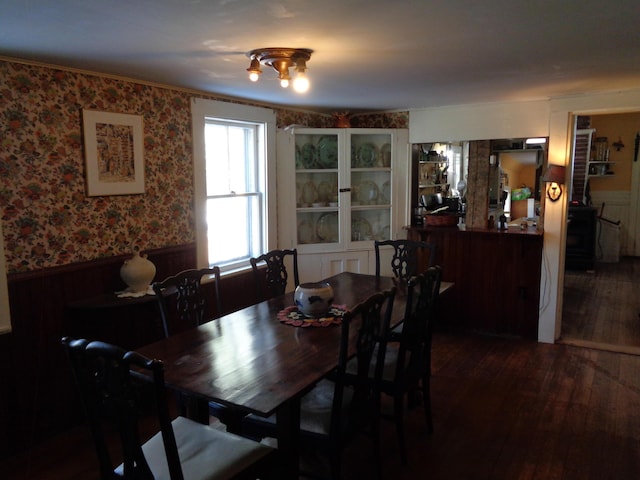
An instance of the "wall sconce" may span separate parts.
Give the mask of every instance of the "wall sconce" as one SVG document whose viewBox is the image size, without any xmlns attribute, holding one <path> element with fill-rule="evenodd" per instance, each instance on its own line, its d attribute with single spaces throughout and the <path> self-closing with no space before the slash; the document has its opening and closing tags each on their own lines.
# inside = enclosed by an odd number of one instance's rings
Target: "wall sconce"
<svg viewBox="0 0 640 480">
<path fill-rule="evenodd" d="M 620 151 L 625 146 L 621 139 L 621 137 L 619 137 L 618 141 L 614 142 L 612 145 L 615 149 L 616 147 L 616 151 Z"/>
<path fill-rule="evenodd" d="M 549 165 L 541 180 L 547 183 L 546 195 L 553 202 L 558 201 L 562 195 L 562 186 L 565 182 L 565 173 L 566 169 L 564 166 L 556 165 Z"/>
<path fill-rule="evenodd" d="M 309 88 L 309 81 L 306 75 L 307 68 L 306 63 L 310 58 L 313 51 L 309 49 L 275 48 L 263 48 L 250 51 L 246 54 L 251 60 L 250 66 L 247 70 L 251 81 L 257 81 L 262 72 L 261 65 L 272 67 L 277 72 L 280 83 L 283 88 L 288 87 L 291 79 L 289 72 L 289 68 L 295 68 L 297 75 L 293 82 L 293 86 L 296 91 L 300 93 L 306 92 Z"/>
</svg>

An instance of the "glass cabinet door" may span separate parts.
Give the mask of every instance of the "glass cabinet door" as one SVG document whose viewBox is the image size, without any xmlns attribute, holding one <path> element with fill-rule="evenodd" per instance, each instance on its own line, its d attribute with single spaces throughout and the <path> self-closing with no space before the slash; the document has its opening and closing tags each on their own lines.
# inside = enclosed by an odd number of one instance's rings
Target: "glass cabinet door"
<svg viewBox="0 0 640 480">
<path fill-rule="evenodd" d="M 339 138 L 337 133 L 295 133 L 295 169 L 297 244 L 324 244 L 341 243 L 343 235 L 340 228 L 338 184 L 339 174 Z"/>
<path fill-rule="evenodd" d="M 391 180 L 392 164 L 392 133 L 353 133 L 349 135 L 350 152 L 349 167 L 348 171 L 351 191 L 350 208 L 350 231 L 349 242 L 359 242 L 377 240 L 386 240 L 391 238 L 391 212 L 392 184 Z"/>
</svg>

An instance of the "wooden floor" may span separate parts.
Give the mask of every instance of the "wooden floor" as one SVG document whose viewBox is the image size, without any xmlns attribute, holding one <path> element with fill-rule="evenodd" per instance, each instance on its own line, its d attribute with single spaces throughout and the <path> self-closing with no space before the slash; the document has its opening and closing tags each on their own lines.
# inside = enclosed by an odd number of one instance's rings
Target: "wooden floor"
<svg viewBox="0 0 640 480">
<path fill-rule="evenodd" d="M 401 465 L 394 431 L 390 424 L 383 423 L 382 479 L 563 479 L 588 480 L 640 478 L 640 356 L 636 356 L 558 344 L 542 344 L 523 340 L 438 333 L 434 340 L 433 369 L 433 403 L 435 430 L 429 437 L 424 430 L 424 419 L 420 408 L 409 413 L 407 423 L 410 445 L 408 466 Z M 1 478 L 20 480 L 97 480 L 93 448 L 83 428 L 76 428 L 22 457 L 0 464 Z M 375 478 L 369 444 L 365 440 L 353 443 L 345 454 L 345 479 Z"/>
<path fill-rule="evenodd" d="M 566 271 L 565 277 L 561 342 L 640 354 L 640 289 L 640 257 L 622 257 L 619 263 L 597 263 L 595 272 Z"/>
</svg>

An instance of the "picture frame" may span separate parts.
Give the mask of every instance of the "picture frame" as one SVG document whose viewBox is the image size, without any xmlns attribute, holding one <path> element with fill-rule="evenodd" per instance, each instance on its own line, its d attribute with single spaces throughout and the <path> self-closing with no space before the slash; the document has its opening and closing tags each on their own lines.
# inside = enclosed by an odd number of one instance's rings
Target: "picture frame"
<svg viewBox="0 0 640 480">
<path fill-rule="evenodd" d="M 86 169 L 86 184 L 87 196 L 98 196 L 143 194 L 145 190 L 144 175 L 143 116 L 137 115 L 107 112 L 87 109 L 83 109 L 83 126 Z"/>
</svg>

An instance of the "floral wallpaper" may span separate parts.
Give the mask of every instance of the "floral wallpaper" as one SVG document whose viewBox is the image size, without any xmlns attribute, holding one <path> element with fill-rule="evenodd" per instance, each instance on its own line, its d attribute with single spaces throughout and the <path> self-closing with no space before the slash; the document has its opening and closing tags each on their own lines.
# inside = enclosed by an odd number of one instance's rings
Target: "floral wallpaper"
<svg viewBox="0 0 640 480">
<path fill-rule="evenodd" d="M 191 127 L 190 101 L 194 94 L 185 91 L 53 68 L 6 61 L 0 61 L 0 206 L 8 273 L 17 273 L 131 252 L 134 246 L 144 250 L 195 242 L 193 203 Z M 86 197 L 82 117 L 83 108 L 143 116 L 145 177 L 145 194 L 93 197 Z M 294 124 L 329 128 L 334 123 L 331 115 L 276 108 L 278 127 Z M 408 112 L 353 116 L 351 125 L 363 127 L 407 128 Z M 197 95 L 206 98 L 217 99 L 208 95 Z"/>
</svg>

